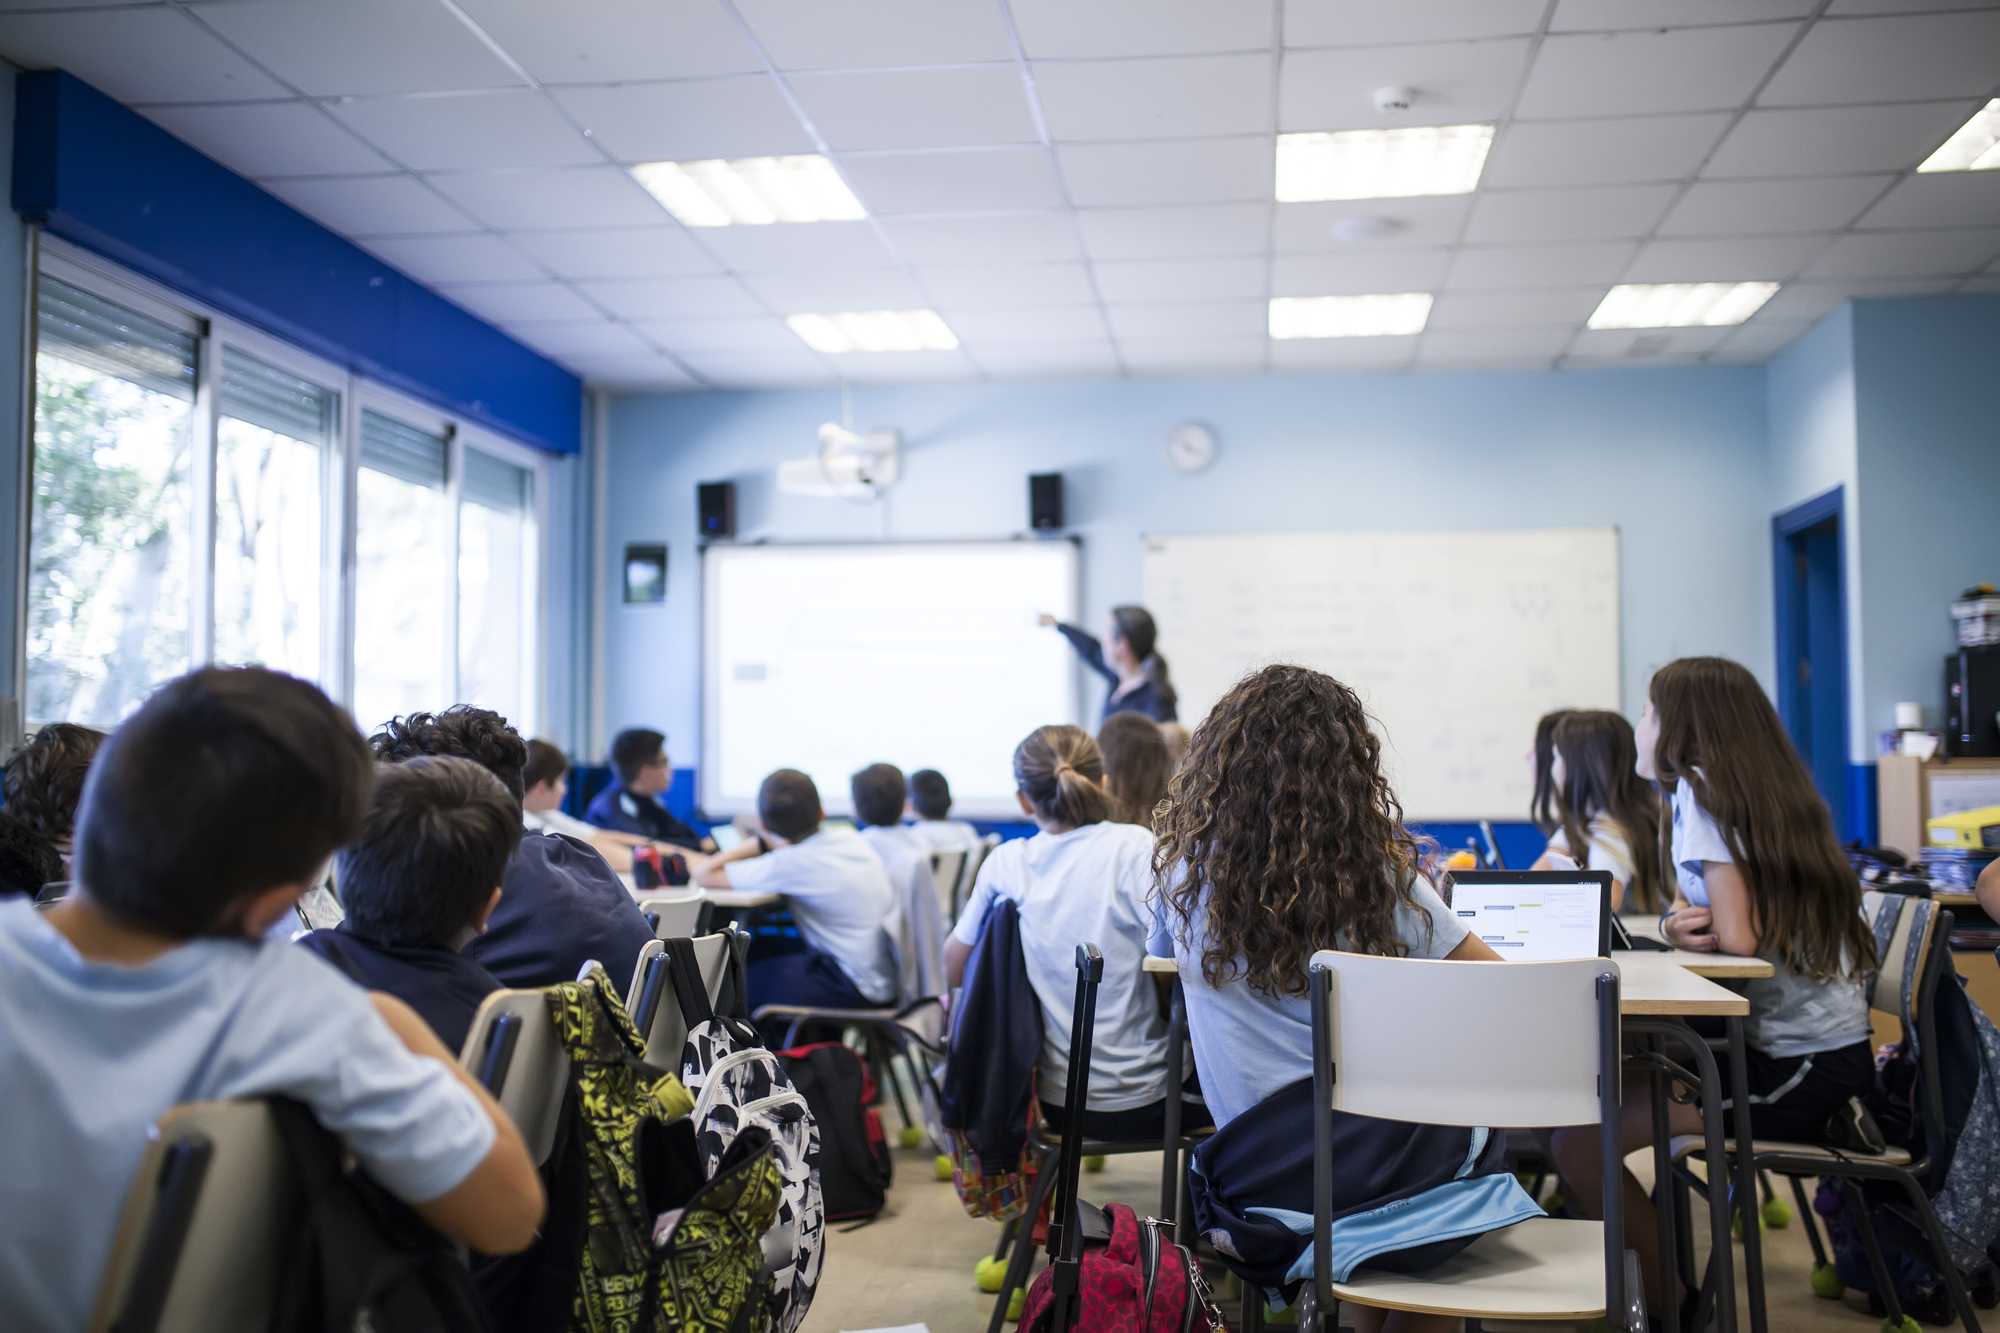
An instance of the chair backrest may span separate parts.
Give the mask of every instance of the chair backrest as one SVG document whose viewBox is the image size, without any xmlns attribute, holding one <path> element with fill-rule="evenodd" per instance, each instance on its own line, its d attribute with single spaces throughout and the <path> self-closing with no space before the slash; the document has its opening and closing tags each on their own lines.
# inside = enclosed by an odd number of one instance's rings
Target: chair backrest
<svg viewBox="0 0 2000 1333">
<path fill-rule="evenodd" d="M 968 857 L 955 893 L 955 897 L 950 915 L 955 923 L 969 898 L 983 862 L 1002 841 L 998 833 L 989 833 L 979 840 Z"/>
<path fill-rule="evenodd" d="M 950 915 L 955 905 L 957 891 L 969 853 L 964 849 L 934 850 L 930 854 L 930 866 L 941 914 Z"/>
<path fill-rule="evenodd" d="M 1333 1109 L 1364 1116 L 1434 1125 L 1536 1127 L 1598 1123 L 1602 1039 L 1597 978 L 1618 976 L 1617 964 L 1601 959 L 1496 964 L 1405 959 L 1320 951 L 1310 960 L 1313 971 L 1326 973 L 1325 1012 L 1314 1017 L 1330 1037 Z"/>
<path fill-rule="evenodd" d="M 626 1012 L 636 1018 L 644 992 L 646 980 L 652 959 L 661 955 L 666 950 L 663 938 L 657 936 L 644 944 L 636 958 L 625 1004 Z"/>
<path fill-rule="evenodd" d="M 655 1067 L 679 1073 L 688 1030 L 667 972 L 671 960 L 665 954 L 644 959 L 642 968 L 635 975 L 639 998 L 630 1009 L 646 1043 L 645 1061 Z M 692 939 L 691 944 L 700 969 L 703 985 L 712 1006 L 717 1005 L 727 973 L 737 933 L 731 929 Z M 643 1010 L 649 1003 L 652 1009 L 650 1022 Z"/>
<path fill-rule="evenodd" d="M 1922 980 L 1936 940 L 1937 908 L 1932 899 L 1871 891 L 1863 894 L 1863 914 L 1877 941 L 1877 971 L 1868 983 L 1868 995 L 1870 1007 L 1896 1016 L 1907 1030 L 1915 1028 Z"/>
<path fill-rule="evenodd" d="M 171 1108 L 156 1121 L 128 1194 L 88 1328 L 91 1333 L 263 1333 L 272 1320 L 277 1278 L 298 1225 L 301 1208 L 300 1190 L 275 1120 L 265 1101 L 192 1102 Z"/>
<path fill-rule="evenodd" d="M 670 894 L 646 897 L 638 902 L 639 910 L 651 920 L 656 938 L 693 938 L 706 923 L 708 903 L 706 893 L 697 887 Z"/>
<path fill-rule="evenodd" d="M 569 1063 L 551 1016 L 546 991 L 501 989 L 488 995 L 475 1016 L 459 1059 L 462 1068 L 483 1084 L 512 1118 L 537 1166 L 546 1161 L 553 1147 L 563 1099 L 569 1082 Z"/>
</svg>

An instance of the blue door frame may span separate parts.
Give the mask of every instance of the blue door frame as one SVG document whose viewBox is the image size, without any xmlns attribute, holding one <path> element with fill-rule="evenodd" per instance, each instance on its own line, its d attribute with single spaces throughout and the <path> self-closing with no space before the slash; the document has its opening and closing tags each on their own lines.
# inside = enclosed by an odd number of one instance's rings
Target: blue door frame
<svg viewBox="0 0 2000 1333">
<path fill-rule="evenodd" d="M 1851 771 L 1847 716 L 1848 678 L 1844 549 L 1844 493 L 1837 488 L 1772 517 L 1778 706 L 1780 716 L 1832 813 L 1834 826 L 1844 840 L 1872 841 L 1874 802 L 1869 770 Z"/>
</svg>

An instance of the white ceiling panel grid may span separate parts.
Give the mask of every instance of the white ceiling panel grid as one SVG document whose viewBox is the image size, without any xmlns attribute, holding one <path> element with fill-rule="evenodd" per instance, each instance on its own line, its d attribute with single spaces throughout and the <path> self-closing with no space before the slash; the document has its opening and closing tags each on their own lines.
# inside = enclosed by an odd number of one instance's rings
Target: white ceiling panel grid
<svg viewBox="0 0 2000 1333">
<path fill-rule="evenodd" d="M 1687 189 L 1659 229 L 1661 236 L 1741 235 L 1836 231 L 1849 225 L 1892 184 L 1893 176 L 1847 176 L 1756 181 L 1699 181 Z"/>
<path fill-rule="evenodd" d="M 1060 142 L 1091 142 L 1130 139 L 1151 140 L 1266 132 L 1270 127 L 1272 61 L 1266 53 L 1050 63 L 1036 66 L 1035 80 L 1051 134 Z"/>
<path fill-rule="evenodd" d="M 513 89 L 457 95 L 348 98 L 332 106 L 332 114 L 404 167 L 420 171 L 587 165 L 602 161 L 595 149 L 559 110 L 533 89 Z"/>
<path fill-rule="evenodd" d="M 1436 41 L 1444 36 L 1463 40 L 1534 34 L 1547 6 L 1544 0 L 1403 0 L 1387 5 L 1373 0 L 1284 0 L 1284 41 L 1290 47 L 1379 46 Z"/>
<path fill-rule="evenodd" d="M 1550 36 L 1542 46 L 1516 112 L 1526 118 L 1571 118 L 1729 109 L 1744 103 L 1794 36 L 1799 25 L 1785 22 L 1746 26 Z"/>
<path fill-rule="evenodd" d="M 757 55 L 723 7 L 710 0 L 566 0 L 558 6 L 539 0 L 457 0 L 458 5 L 535 78 L 549 84 L 597 84 L 759 73 L 762 67 Z"/>
<path fill-rule="evenodd" d="M 772 156 L 813 152 L 814 146 L 774 84 L 764 76 L 553 89 L 551 95 L 589 130 L 602 147 L 624 162 Z"/>
<path fill-rule="evenodd" d="M 887 150 L 1035 144 L 1039 136 L 1019 73 L 1010 66 L 994 66 L 964 69 L 839 72 L 794 76 L 789 85 L 830 146 L 841 151 Z"/>
<path fill-rule="evenodd" d="M 1532 44 L 1523 38 L 1479 42 L 1289 51 L 1284 56 L 1279 129 L 1288 132 L 1391 127 L 1402 124 L 1452 124 L 1495 120 L 1505 110 L 1531 55 Z M 1420 90 L 1421 115 L 1380 111 L 1374 105 L 1373 92 L 1383 86 L 1410 86 Z"/>
<path fill-rule="evenodd" d="M 395 165 L 351 130 L 331 120 L 316 107 L 297 101 L 151 106 L 144 111 L 148 118 L 239 174 L 253 178 L 370 174 L 391 171 Z"/>
<path fill-rule="evenodd" d="M 1272 13 L 1269 6 L 1252 3 L 1218 3 L 1214 0 L 1091 0 L 1091 4 L 1069 0 L 1012 0 L 1011 9 L 1027 56 L 1034 60 L 1179 55 L 1266 49 L 1272 40 Z"/>
<path fill-rule="evenodd" d="M 344 0 L 323 4 L 248 3 L 202 5 L 197 18 L 280 79 L 312 97 L 455 91 L 523 86 L 523 80 L 444 5 L 393 0 Z"/>
<path fill-rule="evenodd" d="M 1569 186 L 1680 181 L 1693 174 L 1731 122 L 1728 113 L 1710 112 L 1681 115 L 1514 123 L 1495 146 L 1483 179 L 1486 186 L 1503 188 Z"/>
<path fill-rule="evenodd" d="M 153 8 L 0 15 L 0 51 L 23 68 L 65 68 L 80 73 L 109 95 L 127 103 L 187 103 L 261 100 L 286 97 L 288 88 L 177 12 L 163 6 Z"/>
</svg>

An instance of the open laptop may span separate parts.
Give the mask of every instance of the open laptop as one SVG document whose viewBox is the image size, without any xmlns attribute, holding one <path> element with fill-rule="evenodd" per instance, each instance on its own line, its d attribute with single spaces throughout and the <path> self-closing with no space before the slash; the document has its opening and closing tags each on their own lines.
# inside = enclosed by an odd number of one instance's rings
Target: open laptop
<svg viewBox="0 0 2000 1333">
<path fill-rule="evenodd" d="M 1612 942 L 1611 873 L 1603 871 L 1474 871 L 1459 871 L 1451 877 L 1450 905 L 1460 922 L 1507 960 L 1543 961 L 1609 957 Z"/>
</svg>

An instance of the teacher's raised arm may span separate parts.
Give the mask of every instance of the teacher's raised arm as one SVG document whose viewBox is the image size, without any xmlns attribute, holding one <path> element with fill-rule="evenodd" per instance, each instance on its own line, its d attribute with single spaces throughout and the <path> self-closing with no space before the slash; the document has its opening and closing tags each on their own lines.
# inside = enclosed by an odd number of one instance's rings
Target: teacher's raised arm
<svg viewBox="0 0 2000 1333">
<path fill-rule="evenodd" d="M 1112 684 L 1102 711 L 1102 718 L 1123 711 L 1142 713 L 1157 722 L 1177 721 L 1176 696 L 1165 661 L 1156 650 L 1156 627 L 1152 615 L 1141 606 L 1123 606 L 1112 609 L 1103 642 L 1075 626 L 1066 624 L 1045 613 L 1039 618 L 1042 625 L 1055 627 L 1066 637 L 1086 664 Z"/>
</svg>

